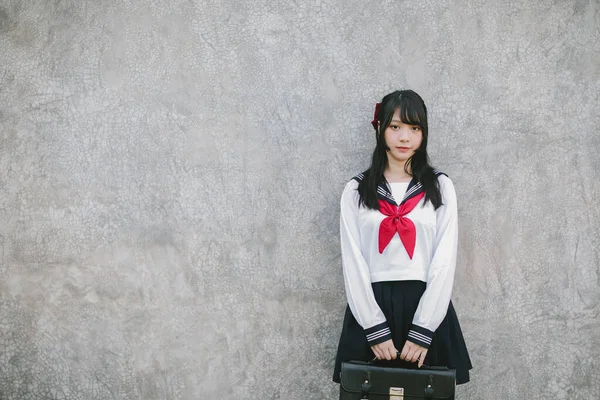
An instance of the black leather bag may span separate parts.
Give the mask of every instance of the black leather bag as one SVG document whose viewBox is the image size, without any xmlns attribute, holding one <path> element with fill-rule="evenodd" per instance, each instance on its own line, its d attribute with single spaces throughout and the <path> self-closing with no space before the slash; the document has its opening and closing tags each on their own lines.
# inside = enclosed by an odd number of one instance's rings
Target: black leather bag
<svg viewBox="0 0 600 400">
<path fill-rule="evenodd" d="M 417 369 L 381 366 L 376 365 L 371 362 L 350 361 L 342 362 L 341 371 L 340 400 L 358 400 L 362 399 L 377 400 L 415 400 L 419 399 L 444 400 L 454 399 L 456 382 L 455 375 L 455 370 L 442 367 L 424 367 Z"/>
</svg>

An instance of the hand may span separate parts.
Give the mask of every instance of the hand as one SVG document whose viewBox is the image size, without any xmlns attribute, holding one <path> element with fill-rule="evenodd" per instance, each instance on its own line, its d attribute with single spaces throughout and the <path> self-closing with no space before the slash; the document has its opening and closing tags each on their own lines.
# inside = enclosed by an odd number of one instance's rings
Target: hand
<svg viewBox="0 0 600 400">
<path fill-rule="evenodd" d="M 406 341 L 400 356 L 401 359 L 410 362 L 414 362 L 418 361 L 418 367 L 421 368 L 424 362 L 428 349 L 425 348 L 409 341 Z"/>
<path fill-rule="evenodd" d="M 385 359 L 386 360 L 396 360 L 398 351 L 395 347 L 391 339 L 384 342 L 371 346 L 371 348 L 377 359 L 381 360 Z"/>
</svg>

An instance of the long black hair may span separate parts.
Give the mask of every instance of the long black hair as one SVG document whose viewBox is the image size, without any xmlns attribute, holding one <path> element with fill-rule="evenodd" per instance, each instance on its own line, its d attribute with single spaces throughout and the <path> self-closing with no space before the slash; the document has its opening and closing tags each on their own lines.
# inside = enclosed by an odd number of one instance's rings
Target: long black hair
<svg viewBox="0 0 600 400">
<path fill-rule="evenodd" d="M 388 161 L 387 156 L 388 147 L 385 141 L 385 130 L 390 124 L 395 110 L 399 107 L 401 120 L 406 124 L 420 126 L 422 133 L 422 141 L 420 146 L 405 164 L 405 171 L 409 174 L 408 167 L 412 169 L 412 175 L 423 187 L 425 194 L 425 202 L 430 201 L 436 209 L 443 205 L 437 177 L 429 163 L 429 158 L 427 152 L 428 133 L 427 114 L 426 106 L 422 98 L 415 92 L 411 90 L 403 90 L 390 93 L 383 97 L 375 119 L 381 123 L 378 131 L 375 124 L 377 143 L 373 153 L 371 166 L 364 173 L 364 177 L 357 186 L 360 198 L 359 204 L 371 209 L 378 209 L 377 187 L 381 183 L 387 183 L 384 173 Z"/>
</svg>

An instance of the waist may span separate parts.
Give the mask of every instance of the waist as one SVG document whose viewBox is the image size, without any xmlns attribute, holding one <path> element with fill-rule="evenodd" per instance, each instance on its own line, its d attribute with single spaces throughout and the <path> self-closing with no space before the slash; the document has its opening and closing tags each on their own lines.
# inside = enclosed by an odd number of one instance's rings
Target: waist
<svg viewBox="0 0 600 400">
<path fill-rule="evenodd" d="M 427 281 L 427 271 L 421 268 L 404 268 L 395 266 L 391 268 L 371 269 L 370 274 L 371 282 L 402 281 L 420 281 L 424 283 Z"/>
</svg>

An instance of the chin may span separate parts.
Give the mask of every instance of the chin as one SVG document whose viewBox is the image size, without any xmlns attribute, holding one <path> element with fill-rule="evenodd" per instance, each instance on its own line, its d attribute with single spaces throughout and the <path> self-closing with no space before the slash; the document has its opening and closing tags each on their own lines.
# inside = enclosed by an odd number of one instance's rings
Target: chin
<svg viewBox="0 0 600 400">
<path fill-rule="evenodd" d="M 400 154 L 394 154 L 394 158 L 395 158 L 400 161 L 405 161 L 409 159 L 414 154 L 410 154 L 402 153 Z"/>
</svg>

